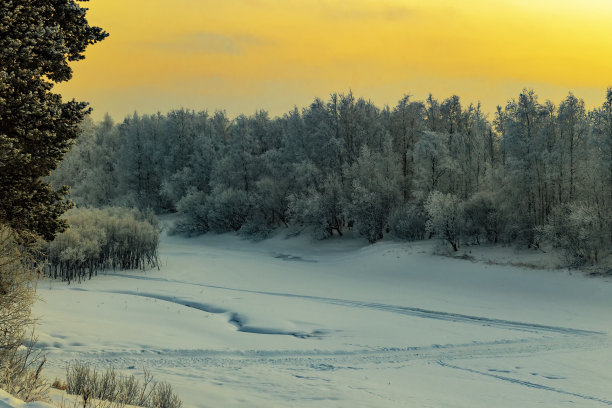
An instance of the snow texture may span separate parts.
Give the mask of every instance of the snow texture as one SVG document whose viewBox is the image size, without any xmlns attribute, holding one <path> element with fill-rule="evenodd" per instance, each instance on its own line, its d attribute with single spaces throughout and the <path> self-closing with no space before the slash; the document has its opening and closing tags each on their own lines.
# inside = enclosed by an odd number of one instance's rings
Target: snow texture
<svg viewBox="0 0 612 408">
<path fill-rule="evenodd" d="M 0 408 L 51 408 L 52 406 L 48 404 L 39 402 L 35 402 L 25 403 L 11 396 L 3 390 L 0 390 Z"/>
<path fill-rule="evenodd" d="M 384 241 L 369 246 L 364 239 L 334 239 L 313 242 L 304 236 L 287 239 L 280 235 L 254 244 L 232 235 L 208 235 L 198 238 L 162 237 L 160 252 L 161 269 L 144 272 L 110 273 L 79 285 L 51 282 L 39 283 L 40 300 L 34 311 L 41 319 L 38 335 L 48 358 L 47 376 L 63 376 L 66 363 L 75 359 L 139 375 L 144 367 L 151 369 L 157 380 L 170 381 L 188 407 L 260 407 L 281 406 L 304 407 L 603 407 L 612 405 L 612 344 L 609 334 L 612 330 L 612 283 L 609 278 L 590 278 L 563 270 L 532 269 L 432 256 L 432 242 L 402 243 Z M 510 261 L 512 250 L 498 250 L 500 259 Z"/>
</svg>

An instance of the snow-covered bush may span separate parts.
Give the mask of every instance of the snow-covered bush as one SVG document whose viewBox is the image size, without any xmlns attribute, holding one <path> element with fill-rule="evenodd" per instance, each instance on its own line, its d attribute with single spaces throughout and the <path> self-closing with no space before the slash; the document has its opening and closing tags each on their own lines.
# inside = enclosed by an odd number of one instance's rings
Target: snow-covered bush
<svg viewBox="0 0 612 408">
<path fill-rule="evenodd" d="M 177 205 L 177 210 L 180 217 L 179 220 L 171 232 L 176 232 L 191 235 L 198 235 L 209 231 L 210 227 L 208 219 L 208 213 L 207 196 L 204 192 L 195 189 L 191 189 L 188 194 L 179 201 Z"/>
<path fill-rule="evenodd" d="M 562 205 L 554 209 L 547 224 L 538 230 L 541 239 L 550 241 L 555 247 L 563 249 L 570 265 L 575 266 L 583 265 L 588 263 L 593 264 L 597 262 L 599 257 L 599 253 L 603 241 L 604 233 L 609 232 L 601 229 L 601 225 L 595 208 L 586 204 L 577 203 Z"/>
<path fill-rule="evenodd" d="M 415 202 L 417 203 L 408 204 L 395 209 L 391 214 L 389 220 L 389 225 L 391 233 L 398 238 L 411 241 L 424 239 L 426 234 L 426 222 L 427 216 L 422 202 Z"/>
<path fill-rule="evenodd" d="M 182 402 L 178 396 L 178 395 L 174 393 L 172 388 L 170 384 L 166 382 L 155 383 L 151 397 L 151 401 L 150 403 L 152 408 L 179 408 L 182 406 Z"/>
<path fill-rule="evenodd" d="M 239 232 L 242 237 L 250 239 L 254 241 L 260 241 L 268 238 L 273 231 L 274 227 L 268 223 L 255 219 L 256 220 L 251 220 L 242 225 Z"/>
<path fill-rule="evenodd" d="M 49 276 L 69 281 L 76 279 L 90 278 L 99 271 L 106 268 L 121 269 L 143 269 L 148 266 L 153 267 L 158 266 L 157 250 L 159 242 L 159 231 L 156 220 L 150 212 L 143 213 L 137 210 L 130 210 L 118 208 L 109 208 L 105 209 L 77 209 L 69 211 L 65 216 L 70 228 L 66 231 L 57 235 L 55 239 L 48 243 L 46 250 L 48 265 L 47 269 Z"/>
<path fill-rule="evenodd" d="M 247 221 L 251 212 L 251 208 L 248 195 L 245 191 L 233 188 L 224 188 L 218 187 L 213 190 L 212 194 L 208 198 L 208 208 L 207 219 L 211 230 L 217 232 L 238 231 Z"/>
<path fill-rule="evenodd" d="M 337 175 L 331 175 L 324 181 L 321 193 L 312 187 L 306 194 L 294 195 L 289 196 L 289 210 L 292 222 L 300 226 L 311 228 L 314 239 L 324 239 L 332 236 L 335 230 L 340 236 L 345 223 L 343 209 L 343 201 L 342 188 Z"/>
<path fill-rule="evenodd" d="M 428 231 L 451 245 L 454 251 L 458 251 L 462 213 L 462 206 L 460 200 L 455 196 L 451 194 L 445 194 L 438 191 L 433 191 L 428 197 L 425 203 L 425 208 L 428 218 L 426 225 Z"/>
</svg>

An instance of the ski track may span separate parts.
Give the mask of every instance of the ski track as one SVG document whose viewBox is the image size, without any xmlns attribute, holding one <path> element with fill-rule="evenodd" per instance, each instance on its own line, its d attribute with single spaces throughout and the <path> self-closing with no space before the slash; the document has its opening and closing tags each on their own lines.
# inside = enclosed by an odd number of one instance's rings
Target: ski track
<svg viewBox="0 0 612 408">
<path fill-rule="evenodd" d="M 395 367 L 400 367 L 413 361 L 422 360 L 437 362 L 448 360 L 467 360 L 477 358 L 490 358 L 507 357 L 553 351 L 598 348 L 599 341 L 592 341 L 568 342 L 567 338 L 542 340 L 538 339 L 500 340 L 485 342 L 475 342 L 463 344 L 439 344 L 400 348 L 395 347 L 351 350 L 232 350 L 164 349 L 160 350 L 148 349 L 122 350 L 123 351 L 75 352 L 81 360 L 102 361 L 117 367 L 129 367 L 139 365 L 146 360 L 147 366 L 162 367 L 229 367 L 237 369 L 255 365 L 266 365 L 313 369 L 319 371 L 329 371 L 345 369 L 355 370 L 368 365 L 385 365 Z M 73 353 L 63 350 L 55 352 L 68 356 Z M 53 366 L 60 362 L 54 359 L 48 363 Z"/>
<path fill-rule="evenodd" d="M 156 281 L 231 291 L 289 298 L 295 298 L 342 306 L 351 307 L 365 308 L 422 318 L 464 323 L 469 323 L 499 328 L 536 333 L 547 332 L 580 336 L 605 335 L 601 332 L 572 328 L 514 321 L 455 313 L 429 310 L 415 307 L 392 305 L 380 303 L 296 294 L 253 290 L 234 288 L 168 279 L 141 276 L 118 274 L 108 274 L 112 276 L 119 276 L 134 279 Z M 174 303 L 211 313 L 225 313 L 229 311 L 202 303 L 171 296 L 166 296 L 155 294 L 124 290 L 125 291 L 107 291 L 111 293 L 149 297 Z"/>
<path fill-rule="evenodd" d="M 507 382 L 541 390 L 567 395 L 587 400 L 598 402 L 607 405 L 612 405 L 612 401 L 578 393 L 576 393 L 548 386 L 531 382 L 518 379 L 480 371 L 472 369 L 449 364 L 442 361 L 438 361 L 438 364 L 443 367 L 450 368 L 467 372 L 474 374 L 477 374 L 501 380 Z"/>
</svg>

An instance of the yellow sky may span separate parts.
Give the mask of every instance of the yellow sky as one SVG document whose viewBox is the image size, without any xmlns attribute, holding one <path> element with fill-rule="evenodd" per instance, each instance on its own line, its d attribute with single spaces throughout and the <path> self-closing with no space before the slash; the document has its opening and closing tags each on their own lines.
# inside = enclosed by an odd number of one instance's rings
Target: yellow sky
<svg viewBox="0 0 612 408">
<path fill-rule="evenodd" d="M 88 49 L 85 60 L 74 64 L 74 79 L 56 88 L 66 97 L 89 101 L 94 109 L 94 119 L 100 119 L 107 111 L 116 121 L 136 110 L 140 113 L 164 112 L 181 107 L 205 110 L 225 109 L 232 116 L 264 108 L 274 115 L 282 115 L 294 106 L 305 107 L 317 96 L 325 99 L 331 92 L 348 92 L 370 99 L 380 106 L 394 105 L 405 93 L 424 100 L 430 92 L 440 100 L 457 93 L 465 103 L 481 101 L 485 110 L 492 112 L 496 106 L 517 95 L 523 87 L 533 88 L 542 100 L 550 99 L 557 104 L 570 91 L 583 98 L 589 108 L 602 104 L 606 87 L 612 85 L 612 0 L 343 0 L 92 0 L 86 3 L 90 23 L 104 27 L 112 36 Z"/>
</svg>

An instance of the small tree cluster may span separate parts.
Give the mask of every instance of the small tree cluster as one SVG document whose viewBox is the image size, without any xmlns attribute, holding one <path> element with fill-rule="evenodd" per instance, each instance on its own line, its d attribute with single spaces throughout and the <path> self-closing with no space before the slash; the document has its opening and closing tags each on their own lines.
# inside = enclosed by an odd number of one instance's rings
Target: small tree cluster
<svg viewBox="0 0 612 408">
<path fill-rule="evenodd" d="M 72 209 L 64 216 L 70 228 L 48 243 L 46 250 L 48 275 L 53 278 L 68 281 L 90 278 L 98 272 L 107 268 L 120 269 L 141 269 L 158 266 L 158 257 L 159 231 L 154 218 L 138 211 L 118 208 L 108 208 L 104 209 Z"/>
<path fill-rule="evenodd" d="M 132 375 L 121 375 L 112 368 L 108 368 L 103 371 L 98 371 L 95 367 L 77 362 L 73 362 L 66 367 L 66 393 L 73 395 L 81 396 L 84 401 L 84 406 L 92 406 L 94 400 L 112 403 L 118 407 L 129 405 L 148 408 L 180 408 L 183 404 L 168 382 L 155 382 L 150 372 L 145 369 L 143 381 Z"/>
</svg>

